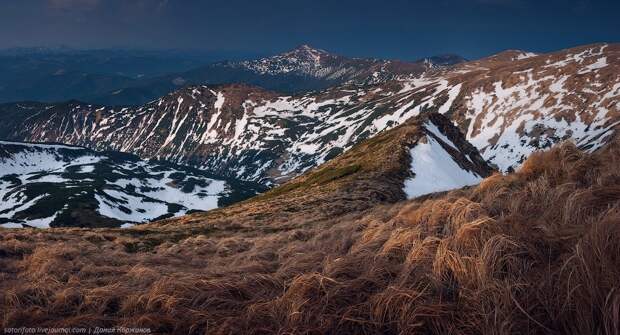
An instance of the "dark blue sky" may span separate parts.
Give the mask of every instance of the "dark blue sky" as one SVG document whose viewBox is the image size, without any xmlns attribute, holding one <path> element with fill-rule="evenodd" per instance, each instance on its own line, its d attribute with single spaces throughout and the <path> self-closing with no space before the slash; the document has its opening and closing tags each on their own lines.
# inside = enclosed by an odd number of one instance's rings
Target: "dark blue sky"
<svg viewBox="0 0 620 335">
<path fill-rule="evenodd" d="M 421 1 L 387 0 L 381 1 L 351 0 L 255 0 L 251 1 L 227 0 L 0 0 L 0 47 L 66 45 L 79 48 L 129 47 L 134 48 L 169 48 L 233 51 L 267 54 L 283 51 L 304 43 L 345 55 L 408 59 L 443 53 L 457 53 L 469 58 L 476 58 L 511 48 L 542 52 L 595 42 L 620 42 L 620 0 L 439 0 Z"/>
</svg>

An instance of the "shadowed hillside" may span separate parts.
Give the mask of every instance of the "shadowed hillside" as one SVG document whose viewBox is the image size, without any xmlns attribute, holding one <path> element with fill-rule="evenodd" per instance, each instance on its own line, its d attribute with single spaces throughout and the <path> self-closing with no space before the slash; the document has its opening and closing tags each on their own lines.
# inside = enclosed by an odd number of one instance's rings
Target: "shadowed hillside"
<svg viewBox="0 0 620 335">
<path fill-rule="evenodd" d="M 516 174 L 489 176 L 478 186 L 406 201 L 401 185 L 410 175 L 408 149 L 431 135 L 421 130 L 426 119 L 417 119 L 359 145 L 338 158 L 259 197 L 223 209 L 145 225 L 132 229 L 61 229 L 44 231 L 28 230 L 0 230 L 0 311 L 2 326 L 141 326 L 160 333 L 197 334 L 275 333 L 312 334 L 346 333 L 357 334 L 565 334 L 617 334 L 620 327 L 620 243 L 620 151 L 617 139 L 608 147 L 590 155 L 568 143 L 530 157 Z M 474 149 L 471 169 L 489 172 L 485 165 L 475 165 L 479 156 Z M 449 138 L 463 153 L 468 145 Z M 466 164 L 453 153 L 460 166 Z"/>
</svg>

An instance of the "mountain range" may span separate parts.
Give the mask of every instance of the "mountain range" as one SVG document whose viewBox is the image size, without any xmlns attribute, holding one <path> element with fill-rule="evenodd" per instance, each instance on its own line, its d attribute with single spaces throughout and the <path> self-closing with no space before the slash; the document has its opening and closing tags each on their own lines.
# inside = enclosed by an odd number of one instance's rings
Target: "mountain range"
<svg viewBox="0 0 620 335">
<path fill-rule="evenodd" d="M 185 87 L 141 106 L 121 107 L 90 104 L 74 100 L 61 103 L 24 102 L 0 104 L 0 138 L 11 142 L 2 142 L 2 206 L 0 213 L 4 226 L 117 226 L 133 224 L 231 204 L 285 183 L 317 167 L 325 165 L 360 143 L 396 128 L 414 118 L 433 117 L 421 127 L 430 137 L 410 147 L 411 172 L 402 189 L 406 196 L 414 197 L 475 184 L 494 170 L 508 172 L 516 170 L 531 153 L 570 139 L 587 152 L 594 152 L 610 141 L 620 122 L 620 70 L 620 45 L 596 44 L 541 55 L 511 50 L 479 60 L 466 62 L 448 57 L 408 64 L 364 59 L 348 59 L 304 46 L 284 54 L 252 61 L 216 63 L 220 66 L 239 68 L 266 76 L 296 76 L 326 80 L 337 84 L 321 90 L 290 95 L 247 84 L 202 85 Z M 348 173 L 359 168 L 354 164 L 334 174 Z M 66 147 L 48 146 L 42 143 L 61 143 Z"/>
<path fill-rule="evenodd" d="M 111 107 L 72 101 L 58 104 L 18 103 L 0 105 L 0 137 L 13 141 L 56 142 L 83 146 L 97 150 L 109 150 L 133 153 L 145 159 L 161 159 L 205 169 L 218 175 L 271 185 L 281 183 L 335 157 L 361 141 L 394 127 L 417 115 L 434 111 L 447 116 L 479 151 L 488 163 L 505 172 L 517 168 L 530 153 L 570 139 L 582 148 L 593 152 L 608 141 L 620 122 L 618 98 L 620 94 L 620 44 L 596 44 L 539 55 L 517 51 L 508 51 L 483 59 L 449 66 L 429 67 L 420 72 L 385 77 L 379 74 L 373 82 L 348 82 L 322 90 L 298 95 L 287 95 L 244 84 L 186 87 L 145 105 L 134 107 Z M 284 61 L 279 60 L 273 71 L 288 71 Z M 310 66 L 296 64 L 310 73 Z M 260 61 L 245 66 L 257 67 Z M 329 68 L 315 73 L 327 73 Z"/>
</svg>

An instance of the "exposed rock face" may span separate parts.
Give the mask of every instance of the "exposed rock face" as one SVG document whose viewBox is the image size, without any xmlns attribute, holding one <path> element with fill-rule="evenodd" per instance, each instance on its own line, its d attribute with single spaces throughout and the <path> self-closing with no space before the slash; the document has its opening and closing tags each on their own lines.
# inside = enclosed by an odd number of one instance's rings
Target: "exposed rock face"
<svg viewBox="0 0 620 335">
<path fill-rule="evenodd" d="M 346 84 L 321 91 L 297 96 L 285 96 L 247 85 L 202 86 L 183 89 L 146 105 L 134 108 L 115 108 L 82 104 L 75 102 L 56 105 L 21 104 L 8 120 L 2 120 L 11 127 L 0 128 L 2 137 L 18 140 L 71 143 L 101 150 L 114 150 L 131 152 L 145 158 L 159 158 L 205 168 L 219 174 L 247 180 L 280 183 L 334 157 L 362 140 L 394 127 L 415 116 L 428 112 L 437 112 L 450 118 L 489 162 L 506 171 L 516 167 L 532 152 L 569 138 L 592 152 L 608 141 L 620 122 L 620 44 L 601 44 L 581 47 L 540 55 L 509 51 L 481 60 L 428 71 L 416 76 L 405 76 L 372 85 Z M 303 69 L 311 69 L 315 61 L 322 63 L 323 53 L 301 51 L 303 56 L 296 56 Z M 280 72 L 289 66 L 280 64 Z"/>
</svg>

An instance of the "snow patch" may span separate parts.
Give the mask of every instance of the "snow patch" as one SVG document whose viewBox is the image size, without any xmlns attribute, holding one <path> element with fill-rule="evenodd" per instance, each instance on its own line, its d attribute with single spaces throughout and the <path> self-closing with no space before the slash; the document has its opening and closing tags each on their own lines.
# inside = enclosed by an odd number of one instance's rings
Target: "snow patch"
<svg viewBox="0 0 620 335">
<path fill-rule="evenodd" d="M 440 144 L 431 137 L 427 136 L 427 143 L 419 143 L 410 149 L 411 161 L 411 171 L 416 175 L 406 180 L 405 181 L 403 190 L 409 199 L 432 193 L 450 190 L 472 185 L 478 184 L 483 178 L 472 172 L 465 170 L 458 165 L 450 154 L 446 152 Z"/>
<path fill-rule="evenodd" d="M 537 56 L 537 54 L 530 52 L 524 52 L 520 54 L 516 57 L 516 60 L 520 60 L 529 58 Z"/>
</svg>

